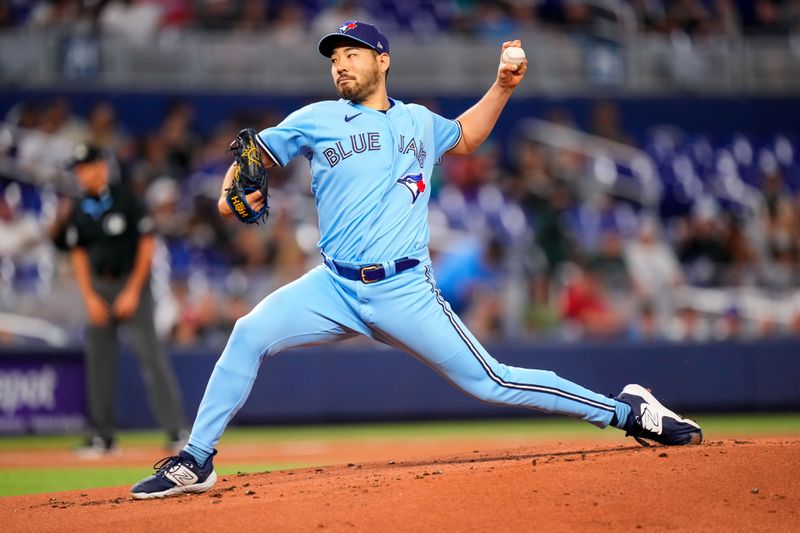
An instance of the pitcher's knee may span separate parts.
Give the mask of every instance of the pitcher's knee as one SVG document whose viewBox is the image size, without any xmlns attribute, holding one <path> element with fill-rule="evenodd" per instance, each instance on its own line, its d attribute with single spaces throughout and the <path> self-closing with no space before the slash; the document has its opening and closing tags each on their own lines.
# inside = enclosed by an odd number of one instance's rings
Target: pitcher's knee
<svg viewBox="0 0 800 533">
<path fill-rule="evenodd" d="M 253 316 L 249 315 L 245 315 L 237 320 L 233 329 L 221 358 L 222 361 L 227 361 L 231 358 L 241 362 L 246 361 L 250 361 L 254 362 L 258 361 L 266 349 L 270 342 L 268 332 L 261 321 L 255 320 Z"/>
<path fill-rule="evenodd" d="M 456 387 L 469 396 L 483 402 L 492 404 L 503 403 L 501 399 L 503 395 L 502 387 L 492 380 L 487 377 L 481 377 L 465 381 L 460 381 L 455 383 Z"/>
</svg>

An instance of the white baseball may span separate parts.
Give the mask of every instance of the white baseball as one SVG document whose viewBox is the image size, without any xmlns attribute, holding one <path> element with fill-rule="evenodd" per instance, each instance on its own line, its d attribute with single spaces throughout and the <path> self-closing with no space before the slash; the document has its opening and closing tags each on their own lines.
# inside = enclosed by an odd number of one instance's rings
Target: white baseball
<svg viewBox="0 0 800 533">
<path fill-rule="evenodd" d="M 512 46 L 505 49 L 502 54 L 502 62 L 513 65 L 520 65 L 525 59 L 525 53 L 523 49 L 519 47 Z"/>
</svg>

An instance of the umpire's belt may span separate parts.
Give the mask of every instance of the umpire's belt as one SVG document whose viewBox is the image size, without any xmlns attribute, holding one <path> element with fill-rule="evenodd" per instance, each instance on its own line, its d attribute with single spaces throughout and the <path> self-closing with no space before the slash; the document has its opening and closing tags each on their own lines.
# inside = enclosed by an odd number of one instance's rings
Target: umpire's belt
<svg viewBox="0 0 800 533">
<path fill-rule="evenodd" d="M 389 262 L 389 265 L 378 263 L 372 264 L 360 267 L 352 267 L 323 256 L 324 261 L 326 265 L 339 275 L 349 280 L 360 281 L 367 284 L 379 281 L 396 274 L 417 266 L 420 262 L 419 260 L 406 257 Z"/>
</svg>

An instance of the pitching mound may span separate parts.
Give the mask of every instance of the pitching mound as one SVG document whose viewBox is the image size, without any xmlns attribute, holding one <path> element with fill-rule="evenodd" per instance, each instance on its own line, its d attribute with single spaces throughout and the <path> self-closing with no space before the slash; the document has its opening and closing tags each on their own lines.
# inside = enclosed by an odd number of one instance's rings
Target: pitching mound
<svg viewBox="0 0 800 533">
<path fill-rule="evenodd" d="M 689 448 L 589 445 L 551 444 L 492 452 L 481 451 L 422 460 L 389 461 L 223 477 L 210 493 L 151 501 L 130 500 L 126 487 L 3 498 L 0 502 L 0 520 L 4 531 L 156 531 L 180 529 L 195 531 L 354 531 L 618 531 L 622 530 L 721 531 L 800 531 L 800 439 L 717 440 Z"/>
</svg>

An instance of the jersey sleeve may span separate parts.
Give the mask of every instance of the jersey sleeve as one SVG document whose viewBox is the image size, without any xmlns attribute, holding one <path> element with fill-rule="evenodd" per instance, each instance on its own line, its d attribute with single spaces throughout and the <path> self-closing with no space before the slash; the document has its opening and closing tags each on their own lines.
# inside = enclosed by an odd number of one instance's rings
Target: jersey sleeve
<svg viewBox="0 0 800 533">
<path fill-rule="evenodd" d="M 461 124 L 456 120 L 447 119 L 433 112 L 430 112 L 433 120 L 433 130 L 435 146 L 435 158 L 437 161 L 448 151 L 455 147 L 461 139 L 462 135 Z"/>
<path fill-rule="evenodd" d="M 278 125 L 261 131 L 256 138 L 261 147 L 277 166 L 284 166 L 294 157 L 305 153 L 312 148 L 312 134 L 315 129 L 311 104 L 294 112 L 288 116 Z"/>
</svg>

